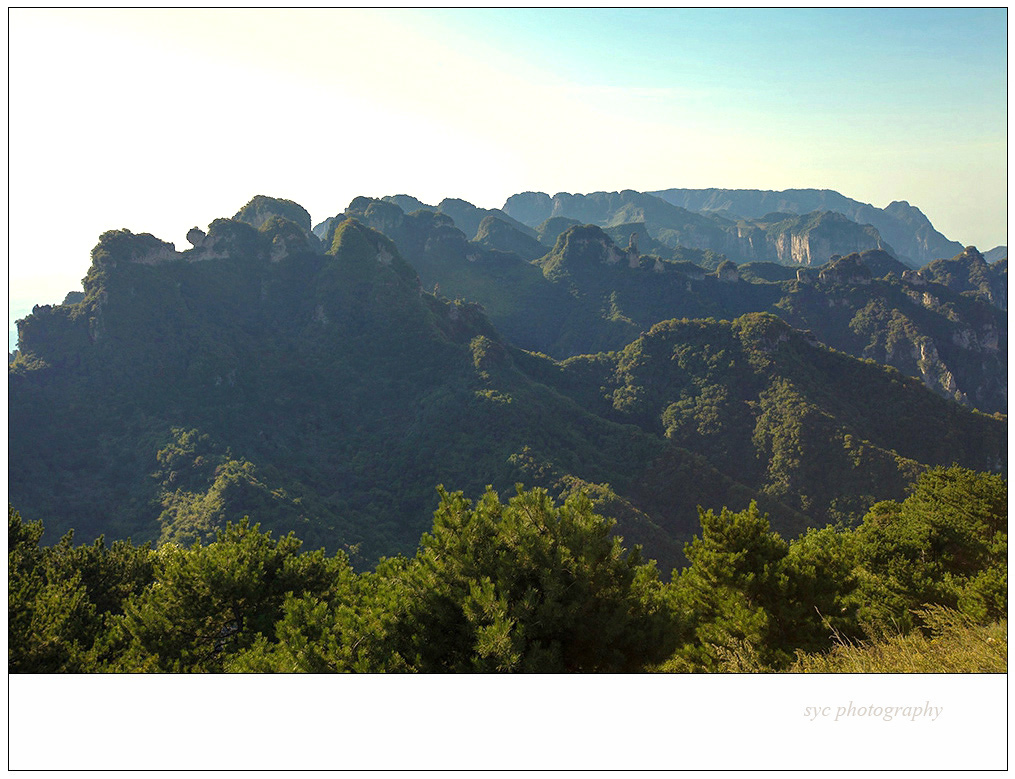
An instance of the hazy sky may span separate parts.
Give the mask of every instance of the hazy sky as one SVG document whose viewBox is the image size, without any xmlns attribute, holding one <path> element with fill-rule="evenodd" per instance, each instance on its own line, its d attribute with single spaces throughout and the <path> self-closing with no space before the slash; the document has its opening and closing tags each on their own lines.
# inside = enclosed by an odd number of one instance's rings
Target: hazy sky
<svg viewBox="0 0 1015 779">
<path fill-rule="evenodd" d="M 985 249 L 1007 242 L 1006 9 L 970 10 L 291 10 L 9 10 L 10 225 L 9 296 L 15 315 L 27 303 L 54 303 L 80 284 L 99 233 L 116 227 L 151 233 L 186 249 L 185 231 L 233 213 L 256 193 L 296 200 L 309 210 L 315 223 L 343 211 L 354 196 L 408 193 L 430 203 L 457 196 L 484 207 L 498 207 L 514 192 L 720 187 L 771 189 L 826 187 L 881 208 L 896 199 L 916 204 L 948 238 Z"/>
</svg>

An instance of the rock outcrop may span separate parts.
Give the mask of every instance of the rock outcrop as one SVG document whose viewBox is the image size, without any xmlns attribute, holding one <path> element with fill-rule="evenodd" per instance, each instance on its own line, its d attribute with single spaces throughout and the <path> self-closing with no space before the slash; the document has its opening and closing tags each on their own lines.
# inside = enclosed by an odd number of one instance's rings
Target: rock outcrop
<svg viewBox="0 0 1015 779">
<path fill-rule="evenodd" d="M 958 293 L 979 297 L 1003 310 L 1007 308 L 1007 264 L 1004 260 L 990 265 L 974 246 L 969 246 L 952 258 L 936 260 L 919 270 L 919 275 L 926 281 L 941 284 Z"/>
<path fill-rule="evenodd" d="M 700 213 L 718 213 L 738 216 L 748 220 L 758 219 L 773 211 L 802 215 L 816 211 L 834 211 L 861 225 L 872 225 L 886 243 L 892 246 L 898 256 L 914 268 L 938 258 L 951 256 L 962 249 L 961 244 L 950 240 L 936 230 L 921 211 L 905 201 L 896 201 L 882 209 L 844 196 L 832 190 L 810 189 L 794 189 L 781 191 L 714 189 L 667 189 L 650 193 L 678 206 Z"/>
<path fill-rule="evenodd" d="M 509 197 L 503 210 L 519 219 L 529 219 L 532 226 L 541 225 L 548 220 L 563 218 L 608 229 L 628 224 L 642 223 L 649 239 L 673 250 L 684 248 L 717 252 L 737 262 L 771 261 L 789 265 L 821 265 L 833 254 L 846 254 L 874 249 L 894 253 L 891 246 L 872 226 L 857 224 L 839 213 L 827 210 L 800 215 L 778 212 L 768 213 L 757 219 L 745 219 L 716 214 L 699 214 L 649 194 L 627 190 L 619 192 L 598 192 L 585 195 L 559 192 L 551 198 L 543 192 Z"/>
</svg>

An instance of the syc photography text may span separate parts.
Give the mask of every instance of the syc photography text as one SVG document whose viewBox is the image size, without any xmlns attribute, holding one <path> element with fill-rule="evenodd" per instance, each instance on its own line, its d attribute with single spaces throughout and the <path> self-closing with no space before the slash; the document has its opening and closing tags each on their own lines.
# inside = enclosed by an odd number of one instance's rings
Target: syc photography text
<svg viewBox="0 0 1015 779">
<path fill-rule="evenodd" d="M 857 706 L 853 701 L 849 701 L 848 705 L 830 706 L 809 706 L 805 708 L 804 716 L 812 722 L 820 718 L 825 719 L 832 717 L 835 722 L 845 719 L 880 719 L 887 722 L 895 720 L 922 721 L 936 721 L 943 711 L 944 706 L 932 706 L 929 701 L 919 705 L 891 706 L 878 706 L 871 704 Z"/>
</svg>

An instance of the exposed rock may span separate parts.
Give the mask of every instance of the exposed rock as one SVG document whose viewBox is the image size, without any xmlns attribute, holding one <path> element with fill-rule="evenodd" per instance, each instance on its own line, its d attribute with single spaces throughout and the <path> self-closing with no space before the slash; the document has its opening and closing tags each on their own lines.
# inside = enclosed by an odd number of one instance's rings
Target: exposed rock
<svg viewBox="0 0 1015 779">
<path fill-rule="evenodd" d="M 627 249 L 628 253 L 638 256 L 638 236 L 637 232 L 632 232 L 629 237 Z"/>
<path fill-rule="evenodd" d="M 199 247 L 206 237 L 206 233 L 195 226 L 189 230 L 186 236 L 187 241 L 194 247 Z"/>
<path fill-rule="evenodd" d="M 799 283 L 808 284 L 812 285 L 817 283 L 818 279 L 818 275 L 815 270 L 808 268 L 798 268 L 796 274 L 796 278 Z"/>
<path fill-rule="evenodd" d="M 659 253 L 655 247 L 649 247 L 643 242 L 645 238 L 674 250 L 681 248 L 719 252 L 739 262 L 774 261 L 791 265 L 810 265 L 823 263 L 831 255 L 875 249 L 892 252 L 891 247 L 871 225 L 859 225 L 838 212 L 822 211 L 801 215 L 769 213 L 759 220 L 735 220 L 714 214 L 698 214 L 654 196 L 629 190 L 618 192 L 598 192 L 585 195 L 559 192 L 550 199 L 545 194 L 509 197 L 504 210 L 523 220 L 539 217 L 572 219 L 584 224 L 594 224 L 606 230 L 634 223 L 644 225 L 638 232 L 639 252 Z M 627 227 L 624 235 L 611 234 L 620 246 L 633 232 Z"/>
<path fill-rule="evenodd" d="M 738 282 L 740 279 L 736 264 L 726 259 L 717 269 L 716 274 L 719 281 L 728 282 Z"/>
<path fill-rule="evenodd" d="M 336 217 L 328 217 L 312 229 L 313 234 L 323 241 L 330 230 L 336 221 Z"/>
<path fill-rule="evenodd" d="M 189 262 L 199 262 L 217 260 L 232 256 L 263 256 L 265 247 L 261 234 L 248 223 L 231 219 L 216 219 L 209 226 L 208 234 L 199 245 L 183 253 L 179 257 Z"/>
<path fill-rule="evenodd" d="M 813 265 L 820 264 L 836 254 L 848 254 L 874 249 L 886 251 L 891 249 L 873 227 L 858 225 L 839 213 L 827 211 L 814 213 L 801 217 L 796 217 L 768 226 L 767 235 L 773 243 L 777 260 L 784 264 Z"/>
<path fill-rule="evenodd" d="M 961 250 L 961 244 L 949 240 L 935 229 L 919 209 L 904 201 L 897 201 L 882 209 L 844 196 L 836 191 L 824 189 L 795 189 L 776 191 L 737 189 L 668 189 L 650 193 L 673 204 L 698 213 L 714 213 L 735 214 L 746 219 L 767 219 L 771 212 L 787 212 L 800 215 L 818 211 L 832 211 L 843 215 L 860 225 L 870 225 L 895 249 L 900 259 L 917 266 L 939 257 L 950 256 Z"/>
</svg>

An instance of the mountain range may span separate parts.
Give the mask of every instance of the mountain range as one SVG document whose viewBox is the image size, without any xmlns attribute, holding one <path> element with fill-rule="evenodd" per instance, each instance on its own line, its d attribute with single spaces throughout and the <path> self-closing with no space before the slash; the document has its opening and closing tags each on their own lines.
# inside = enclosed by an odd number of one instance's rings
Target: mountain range
<svg viewBox="0 0 1015 779">
<path fill-rule="evenodd" d="M 716 246 L 684 245 L 675 236 L 730 235 L 727 217 L 701 216 L 653 196 L 586 197 L 579 215 L 534 213 L 543 200 L 517 196 L 495 211 L 448 199 L 433 209 L 408 196 L 355 199 L 344 212 L 312 228 L 309 214 L 293 201 L 257 196 L 230 218 L 187 233 L 192 247 L 183 251 L 150 235 L 115 229 L 99 237 L 83 287 L 58 306 L 38 306 L 19 325 L 19 350 L 9 359 L 10 502 L 26 516 L 45 518 L 48 532 L 186 544 L 211 538 L 228 521 L 247 515 L 278 533 L 293 531 L 312 546 L 347 549 L 360 565 L 414 549 L 437 503 L 437 484 L 478 495 L 487 485 L 509 492 L 515 483 L 544 486 L 558 495 L 587 490 L 629 543 L 639 543 L 665 572 L 681 563 L 683 545 L 698 530 L 698 506 L 743 509 L 754 499 L 786 537 L 828 522 L 853 523 L 874 501 L 901 498 L 914 477 L 928 466 L 956 463 L 982 471 L 1006 471 L 1006 363 L 1006 265 L 989 265 L 972 249 L 918 272 L 878 245 L 801 268 L 760 260 L 737 265 Z M 827 213 L 803 218 L 814 229 L 839 222 Z"/>
<path fill-rule="evenodd" d="M 908 264 L 921 265 L 938 258 L 953 256 L 963 250 L 963 245 L 942 236 L 919 209 L 905 201 L 894 201 L 883 209 L 848 198 L 833 190 L 803 189 L 778 191 L 706 189 L 702 190 L 680 189 L 669 189 L 651 193 L 671 203 L 696 212 L 735 214 L 748 219 L 759 218 L 770 212 L 786 212 L 801 214 L 817 211 L 829 211 L 844 215 L 853 222 L 873 226 L 885 240 L 897 250 L 899 258 Z"/>
<path fill-rule="evenodd" d="M 765 260 L 736 265 L 715 248 L 668 247 L 650 222 L 631 222 L 630 203 L 654 201 L 664 214 L 670 207 L 658 199 L 615 193 L 613 198 L 588 196 L 579 201 L 587 210 L 570 212 L 608 224 L 604 227 L 560 215 L 548 217 L 536 227 L 537 241 L 491 213 L 473 214 L 470 223 L 483 225 L 472 239 L 439 209 L 419 209 L 407 214 L 396 203 L 402 198 L 356 198 L 344 213 L 390 236 L 430 290 L 480 303 L 494 326 L 514 344 L 561 359 L 580 354 L 621 348 L 658 321 L 675 317 L 714 317 L 730 319 L 759 310 L 773 313 L 798 328 L 811 331 L 820 342 L 860 358 L 871 358 L 919 379 L 937 393 L 989 412 L 1006 410 L 1007 259 L 989 265 L 973 246 L 950 259 L 934 261 L 921 270 L 911 269 L 885 250 L 874 248 L 829 255 L 821 265 L 799 267 Z M 826 211 L 811 217 L 789 217 L 776 224 L 813 222 L 815 230 L 846 218 Z M 830 242 L 825 249 L 845 251 L 857 245 L 849 238 L 840 243 Z M 509 199 L 504 211 L 517 211 L 520 195 Z M 518 213 L 531 222 L 546 211 Z"/>
</svg>

